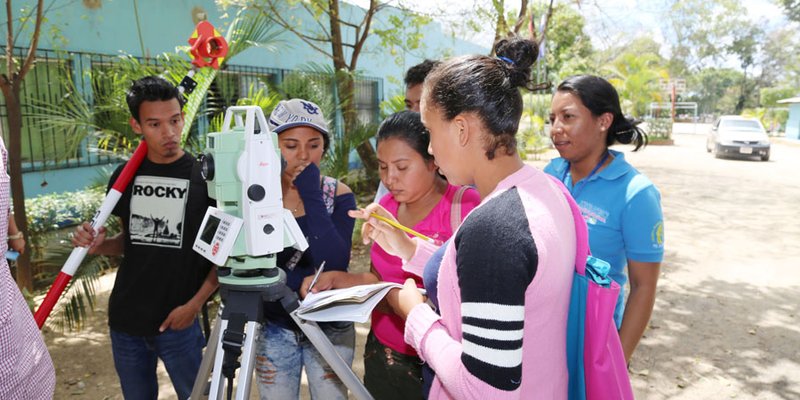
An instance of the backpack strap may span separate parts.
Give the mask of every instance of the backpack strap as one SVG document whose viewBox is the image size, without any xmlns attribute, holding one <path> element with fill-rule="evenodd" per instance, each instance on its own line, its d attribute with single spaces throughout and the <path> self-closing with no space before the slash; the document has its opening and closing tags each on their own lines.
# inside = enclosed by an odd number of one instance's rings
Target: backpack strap
<svg viewBox="0 0 800 400">
<path fill-rule="evenodd" d="M 461 206 L 463 195 L 468 188 L 468 186 L 461 186 L 456 192 L 454 196 L 453 200 L 451 204 L 451 211 L 450 216 L 452 232 L 454 233 L 460 225 L 462 221 L 462 210 Z"/>
<path fill-rule="evenodd" d="M 334 178 L 326 176 L 322 177 L 321 185 L 323 201 L 326 207 L 326 209 L 329 215 L 332 215 L 334 210 L 336 189 L 338 185 L 338 180 Z"/>
<path fill-rule="evenodd" d="M 571 209 L 575 226 L 576 236 L 576 250 L 575 269 L 579 275 L 585 275 L 587 257 L 591 255 L 588 239 L 588 228 L 579 207 L 575 202 L 572 196 L 566 188 L 564 184 L 555 177 L 548 175 L 556 185 L 562 192 Z"/>
</svg>

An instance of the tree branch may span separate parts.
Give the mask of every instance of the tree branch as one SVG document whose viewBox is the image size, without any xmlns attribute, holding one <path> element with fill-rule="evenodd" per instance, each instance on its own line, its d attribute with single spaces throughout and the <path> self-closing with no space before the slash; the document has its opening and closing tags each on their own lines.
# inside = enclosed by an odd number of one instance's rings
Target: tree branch
<svg viewBox="0 0 800 400">
<path fill-rule="evenodd" d="M 20 69 L 18 76 L 19 82 L 23 79 L 32 66 L 35 59 L 43 17 L 43 0 L 38 0 L 37 5 L 36 19 L 35 26 L 30 46 L 25 60 Z"/>
<path fill-rule="evenodd" d="M 316 44 L 312 42 L 311 38 L 296 29 L 283 18 L 274 6 L 273 2 L 266 2 L 268 5 L 270 13 L 268 13 L 263 10 L 259 11 L 268 15 L 266 17 L 275 22 L 282 27 L 299 38 L 313 49 L 323 54 L 328 57 L 332 57 L 332 55 L 324 50 Z M 325 40 L 317 40 L 321 42 Z"/>
<path fill-rule="evenodd" d="M 519 34 L 519 31 L 526 21 L 527 19 L 526 17 L 528 13 L 528 0 L 521 0 L 520 12 L 518 16 L 517 21 L 514 26 L 513 31 L 515 34 Z"/>
<path fill-rule="evenodd" d="M 554 0 L 550 0 L 549 6 L 548 7 L 546 16 L 542 28 L 542 34 L 541 38 L 536 42 L 540 44 L 544 42 L 545 42 L 547 34 L 547 29 L 552 16 L 553 10 L 553 6 Z"/>
<path fill-rule="evenodd" d="M 313 16 L 315 16 L 314 11 L 310 9 L 308 5 L 305 1 L 300 2 L 302 6 L 312 17 L 312 18 L 317 24 L 321 29 L 324 35 L 330 38 L 330 34 L 325 26 L 322 24 L 320 19 Z M 327 14 L 328 14 L 328 11 L 323 8 L 322 7 L 323 12 Z"/>
<path fill-rule="evenodd" d="M 6 81 L 10 82 L 13 78 L 15 72 L 14 68 L 13 55 L 14 38 L 13 33 L 13 16 L 12 11 L 11 0 L 6 0 L 6 14 L 8 19 L 7 30 L 6 62 Z"/>
<path fill-rule="evenodd" d="M 368 10 L 363 21 L 365 22 L 363 31 L 353 47 L 353 53 L 351 59 L 350 66 L 350 70 L 353 71 L 356 69 L 358 57 L 368 36 L 372 20 L 375 14 L 378 10 L 378 5 L 377 0 L 370 0 L 370 5 Z"/>
</svg>

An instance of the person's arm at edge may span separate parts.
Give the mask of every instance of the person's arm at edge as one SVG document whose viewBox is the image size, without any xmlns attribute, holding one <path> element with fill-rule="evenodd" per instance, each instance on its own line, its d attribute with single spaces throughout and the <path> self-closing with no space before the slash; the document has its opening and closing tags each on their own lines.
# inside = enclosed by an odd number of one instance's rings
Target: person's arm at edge
<svg viewBox="0 0 800 400">
<path fill-rule="evenodd" d="M 8 244 L 9 248 L 13 249 L 21 254 L 23 254 L 25 250 L 25 241 L 24 235 L 16 239 L 9 239 Z M 10 236 L 14 236 L 20 233 L 15 220 L 13 212 L 9 210 L 8 219 L 8 227 L 7 234 L 10 238 Z"/>
<path fill-rule="evenodd" d="M 619 333 L 626 361 L 629 362 L 643 334 L 646 329 L 652 313 L 655 301 L 658 277 L 660 273 L 660 262 L 643 262 L 628 260 L 628 270 L 630 285 L 630 292 L 627 300 L 622 322 Z"/>
</svg>

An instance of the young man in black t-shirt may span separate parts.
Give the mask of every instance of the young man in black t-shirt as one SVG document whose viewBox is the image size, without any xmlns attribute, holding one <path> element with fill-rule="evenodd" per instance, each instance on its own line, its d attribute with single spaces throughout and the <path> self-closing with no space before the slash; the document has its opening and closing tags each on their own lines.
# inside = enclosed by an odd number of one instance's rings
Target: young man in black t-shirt
<svg viewBox="0 0 800 400">
<path fill-rule="evenodd" d="M 126 97 L 131 113 L 130 124 L 135 133 L 141 134 L 147 145 L 147 155 L 112 213 L 122 219 L 123 232 L 107 238 L 105 228 L 94 231 L 88 222 L 76 228 L 72 241 L 75 246 L 90 246 L 89 254 L 123 255 L 109 303 L 109 324 L 115 365 L 125 399 L 156 399 L 158 391 L 156 365 L 158 357 L 162 360 L 180 400 L 188 398 L 202 358 L 203 337 L 196 317 L 203 304 L 218 286 L 216 272 L 207 260 L 191 249 L 207 207 L 214 202 L 208 196 L 206 182 L 201 178 L 197 161 L 180 147 L 181 133 L 184 123 L 182 109 L 183 97 L 174 86 L 161 78 L 151 76 L 135 81 Z M 109 183 L 109 189 L 122 170 L 122 165 L 114 173 Z"/>
</svg>

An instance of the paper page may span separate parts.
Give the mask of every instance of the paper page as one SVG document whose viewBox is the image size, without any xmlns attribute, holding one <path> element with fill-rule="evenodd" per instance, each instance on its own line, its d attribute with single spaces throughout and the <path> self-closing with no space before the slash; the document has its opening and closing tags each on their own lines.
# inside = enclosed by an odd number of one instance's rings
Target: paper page
<svg viewBox="0 0 800 400">
<path fill-rule="evenodd" d="M 309 293 L 297 309 L 297 315 L 304 319 L 323 322 L 332 321 L 345 321 L 366 322 L 374 308 L 392 288 L 403 288 L 400 284 L 387 282 L 375 283 L 377 284 L 362 285 L 340 289 L 335 289 L 314 293 Z"/>
</svg>

